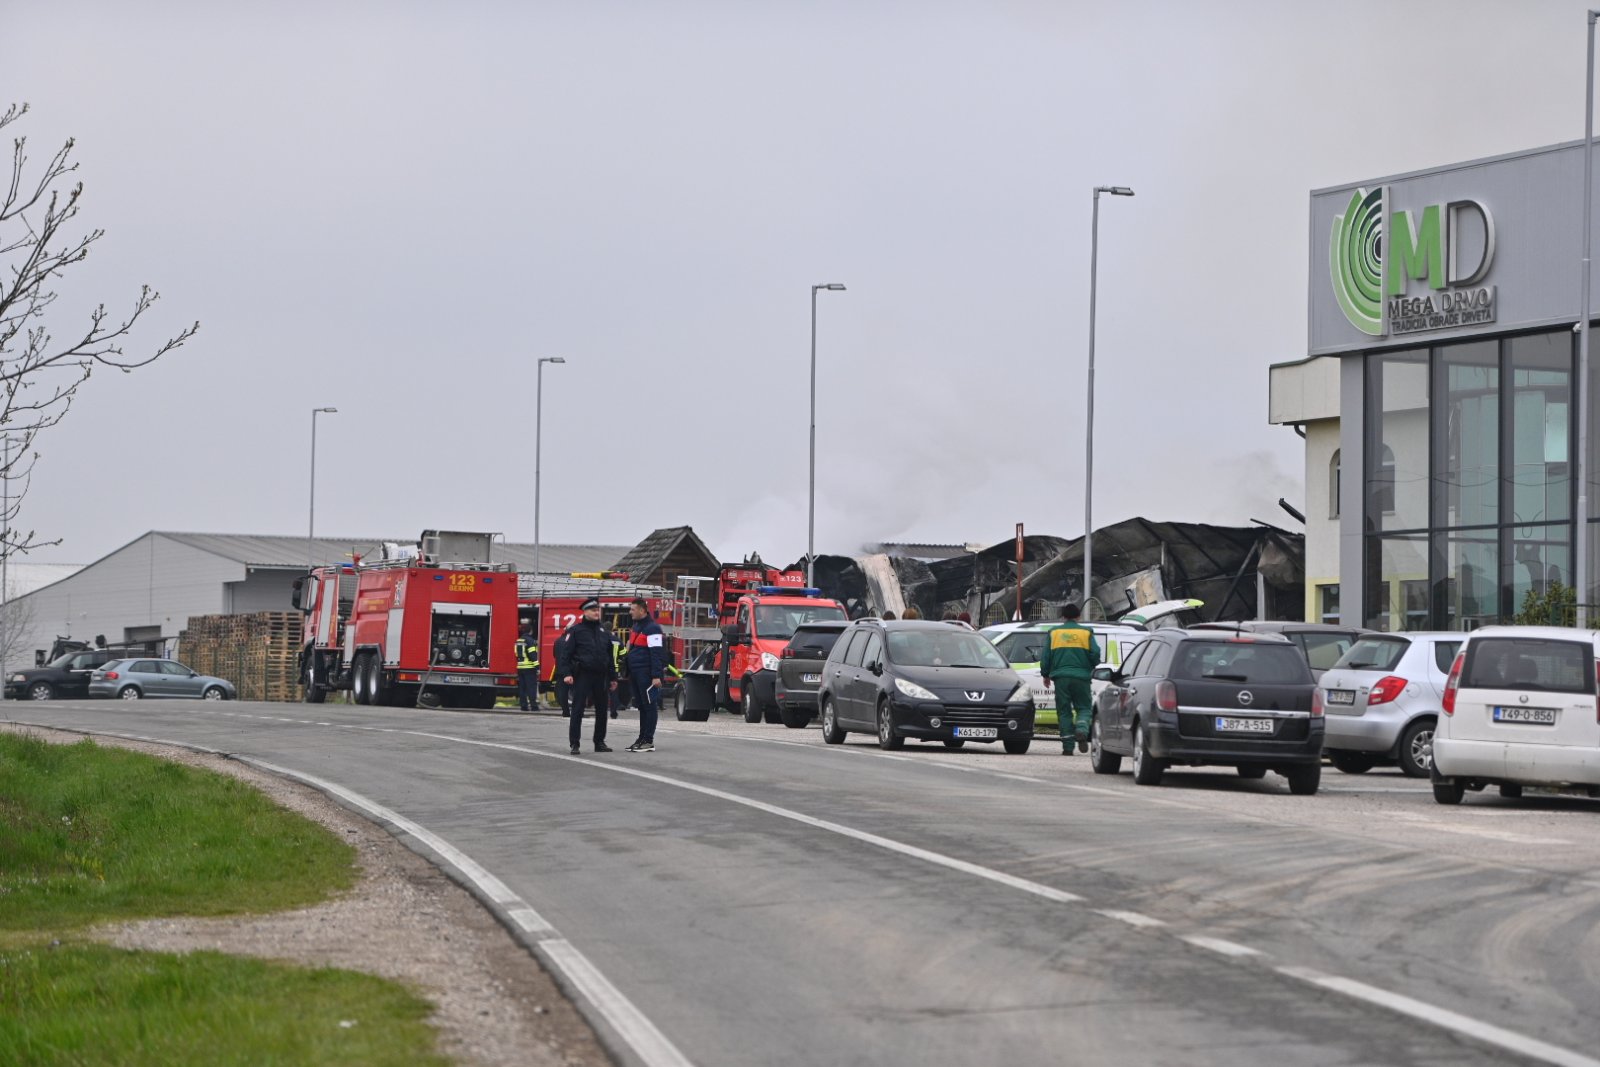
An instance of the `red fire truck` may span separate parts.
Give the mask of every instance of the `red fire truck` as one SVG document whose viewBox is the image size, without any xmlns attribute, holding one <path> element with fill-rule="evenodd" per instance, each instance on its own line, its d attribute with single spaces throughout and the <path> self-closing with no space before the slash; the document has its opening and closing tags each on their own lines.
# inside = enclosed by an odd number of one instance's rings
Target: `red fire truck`
<svg viewBox="0 0 1600 1067">
<path fill-rule="evenodd" d="M 565 575 L 524 573 L 519 576 L 519 612 L 522 625 L 537 625 L 540 654 L 540 688 L 552 682 L 556 666 L 554 650 L 555 642 L 563 631 L 581 619 L 581 604 L 592 596 L 600 601 L 603 622 L 617 640 L 624 641 L 631 626 L 630 605 L 635 598 L 644 598 L 654 618 L 665 619 L 673 606 L 670 595 L 661 587 L 633 584 L 627 580 L 628 575 L 616 572 L 600 572 Z"/>
<path fill-rule="evenodd" d="M 803 570 L 782 571 L 764 564 L 757 555 L 739 564 L 723 564 L 715 580 L 714 611 L 721 640 L 695 659 L 698 670 L 686 673 L 686 689 L 678 704 L 679 719 L 704 721 L 712 703 L 733 710 L 741 710 L 747 722 L 782 722 L 773 696 L 778 661 L 796 628 L 803 623 L 847 620 L 846 610 L 836 601 L 822 598 L 818 589 L 806 587 Z M 696 632 L 688 617 L 696 606 L 680 595 L 674 635 L 680 663 L 693 652 L 685 636 Z M 710 698 L 691 699 L 689 673 L 698 677 L 702 693 L 709 688 Z"/>
<path fill-rule="evenodd" d="M 416 549 L 385 546 L 384 559 L 316 568 L 294 583 L 294 606 L 304 613 L 301 671 L 305 702 L 322 703 L 330 691 L 349 690 L 361 705 L 493 707 L 499 695 L 515 693 L 515 644 L 518 618 L 517 577 L 512 565 L 491 563 L 492 535 L 428 530 Z"/>
</svg>

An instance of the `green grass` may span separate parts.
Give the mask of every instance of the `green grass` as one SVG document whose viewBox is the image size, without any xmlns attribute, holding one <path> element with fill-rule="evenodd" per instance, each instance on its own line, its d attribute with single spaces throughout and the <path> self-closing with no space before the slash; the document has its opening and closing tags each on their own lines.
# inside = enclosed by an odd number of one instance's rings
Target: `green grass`
<svg viewBox="0 0 1600 1067">
<path fill-rule="evenodd" d="M 174 1064 L 241 1065 L 299 1064 L 440 1065 L 448 1062 L 433 1051 L 435 1037 L 425 1021 L 429 1004 L 397 984 L 362 974 L 329 969 L 310 970 L 207 952 L 178 956 L 83 945 L 0 952 L 0 1063 L 22 1067 L 163 1067 Z"/>
<path fill-rule="evenodd" d="M 97 746 L 91 740 L 65 747 L 24 735 L 0 734 L 0 923 L 0 931 L 63 930 L 105 920 L 179 915 L 202 916 L 287 909 L 315 903 L 355 883 L 354 850 L 308 819 L 279 807 L 245 782 L 128 751 Z"/>
</svg>

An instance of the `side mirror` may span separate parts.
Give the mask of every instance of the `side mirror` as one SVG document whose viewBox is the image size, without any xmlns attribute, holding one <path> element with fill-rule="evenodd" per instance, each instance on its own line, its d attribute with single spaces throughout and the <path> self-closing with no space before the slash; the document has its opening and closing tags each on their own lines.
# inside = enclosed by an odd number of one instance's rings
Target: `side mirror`
<svg viewBox="0 0 1600 1067">
<path fill-rule="evenodd" d="M 869 667 L 870 672 L 876 676 L 881 676 L 884 672 L 884 664 L 880 661 L 874 661 Z"/>
<path fill-rule="evenodd" d="M 1098 681 L 1113 681 L 1115 673 L 1112 668 L 1106 667 L 1096 667 L 1092 673 L 1092 679 Z"/>
<path fill-rule="evenodd" d="M 302 598 L 305 579 L 297 579 L 292 583 L 291 606 L 297 610 L 302 610 Z"/>
</svg>

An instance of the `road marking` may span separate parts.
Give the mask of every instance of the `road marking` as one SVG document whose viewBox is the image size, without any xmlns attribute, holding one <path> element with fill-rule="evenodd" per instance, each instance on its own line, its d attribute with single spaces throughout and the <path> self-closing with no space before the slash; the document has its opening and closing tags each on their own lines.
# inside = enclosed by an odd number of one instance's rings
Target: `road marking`
<svg viewBox="0 0 1600 1067">
<path fill-rule="evenodd" d="M 1243 958 L 1263 955 L 1258 950 L 1227 940 L 1197 935 L 1180 935 L 1180 940 L 1197 947 L 1203 948 L 1233 958 Z"/>
<path fill-rule="evenodd" d="M 1166 925 L 1164 921 L 1135 912 L 1110 909 L 1097 909 L 1096 914 L 1140 928 L 1151 928 L 1162 927 Z"/>
<path fill-rule="evenodd" d="M 572 982 L 607 1019 L 625 1041 L 649 1064 L 661 1067 L 691 1067 L 690 1063 L 647 1017 L 579 951 L 564 939 L 557 938 L 541 942 L 540 947 L 544 956 L 566 975 Z"/>
<path fill-rule="evenodd" d="M 1324 974 L 1308 968 L 1278 967 L 1277 972 L 1314 986 L 1415 1018 L 1433 1026 L 1454 1032 L 1526 1057 L 1562 1067 L 1600 1067 L 1600 1060 L 1492 1025 L 1425 1002 L 1350 979 Z"/>
</svg>

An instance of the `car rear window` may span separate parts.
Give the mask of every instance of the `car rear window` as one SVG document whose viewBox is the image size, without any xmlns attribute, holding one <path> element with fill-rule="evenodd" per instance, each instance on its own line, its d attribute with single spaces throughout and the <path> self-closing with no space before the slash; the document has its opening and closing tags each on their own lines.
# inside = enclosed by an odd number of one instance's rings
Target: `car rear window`
<svg viewBox="0 0 1600 1067">
<path fill-rule="evenodd" d="M 1299 632 L 1291 635 L 1291 639 L 1301 646 L 1311 667 L 1316 670 L 1326 670 L 1332 668 L 1352 646 L 1354 636 L 1347 633 Z"/>
<path fill-rule="evenodd" d="M 1462 642 L 1458 641 L 1440 641 L 1435 643 L 1434 652 L 1436 665 L 1441 673 L 1448 675 L 1453 667 L 1454 661 L 1460 649 Z"/>
<path fill-rule="evenodd" d="M 1185 641 L 1174 658 L 1171 677 L 1185 680 L 1210 680 L 1257 684 L 1294 684 L 1312 681 L 1306 660 L 1295 645 L 1287 643 L 1261 643 L 1246 641 Z"/>
<path fill-rule="evenodd" d="M 1334 665 L 1334 669 L 1391 671 L 1395 668 L 1409 647 L 1409 640 L 1401 637 L 1363 637 L 1355 642 L 1349 649 Z"/>
<path fill-rule="evenodd" d="M 789 643 L 790 647 L 796 651 L 815 652 L 825 656 L 832 648 L 844 631 L 839 629 L 812 630 L 801 628 L 795 632 Z"/>
<path fill-rule="evenodd" d="M 1591 644 L 1555 639 L 1510 637 L 1506 638 L 1483 638 L 1469 642 L 1467 657 L 1459 684 L 1463 688 L 1589 693 L 1594 691 L 1593 654 Z"/>
</svg>

